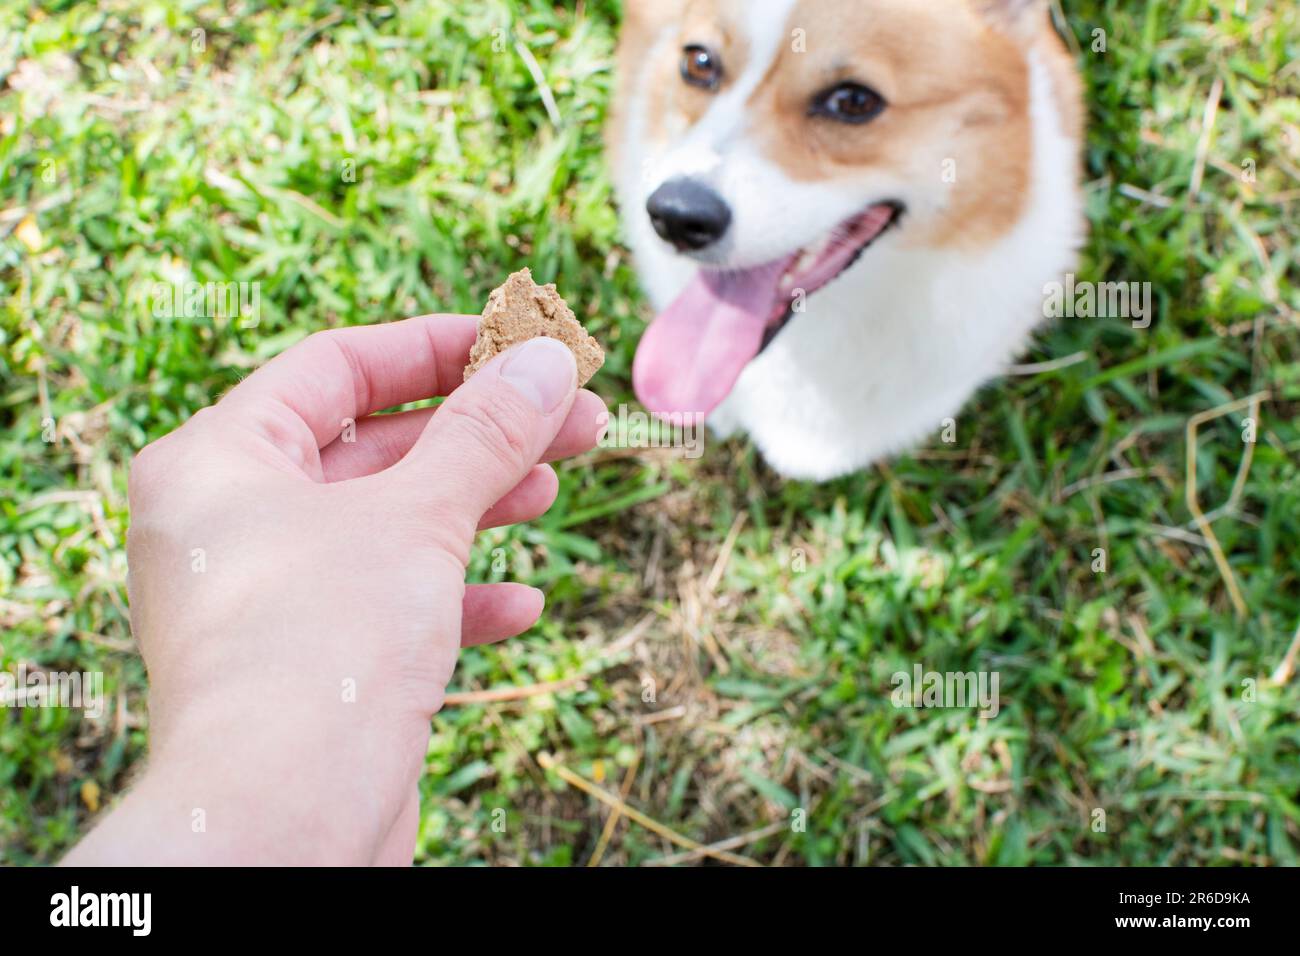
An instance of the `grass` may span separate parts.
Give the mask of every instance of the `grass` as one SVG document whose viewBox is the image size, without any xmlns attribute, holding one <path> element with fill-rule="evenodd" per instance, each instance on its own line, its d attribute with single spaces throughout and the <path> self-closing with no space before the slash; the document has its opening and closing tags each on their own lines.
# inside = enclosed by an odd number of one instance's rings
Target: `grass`
<svg viewBox="0 0 1300 956">
<path fill-rule="evenodd" d="M 1092 231 L 1079 278 L 1152 282 L 1158 315 L 1146 331 L 1119 320 L 1064 320 L 1041 334 L 1026 362 L 1067 361 L 988 386 L 960 417 L 956 443 L 934 440 L 895 462 L 825 486 L 778 482 L 743 441 L 713 442 L 696 462 L 666 452 L 605 449 L 563 468 L 559 504 L 538 523 L 484 535 L 472 572 L 545 586 L 550 610 L 529 637 L 463 654 L 455 692 L 562 684 L 502 702 L 465 701 L 439 715 L 428 754 L 418 863 L 571 864 L 644 864 L 680 850 L 644 824 L 621 819 L 602 844 L 609 809 L 571 780 L 591 781 L 651 820 L 701 843 L 745 837 L 734 852 L 771 864 L 1295 864 L 1300 840 L 1299 678 L 1280 673 L 1300 617 L 1300 427 L 1300 215 L 1300 9 L 1283 3 L 1173 0 L 1147 4 L 1064 0 L 1066 26 L 1079 45 L 1091 116 L 1086 175 Z M 609 0 L 562 8 L 543 3 L 266 4 L 108 0 L 102 4 L 0 2 L 0 666 L 103 671 L 111 706 L 102 722 L 58 709 L 0 711 L 0 861 L 54 861 L 127 784 L 146 749 L 145 678 L 130 641 L 124 591 L 125 467 L 135 450 L 178 425 L 265 359 L 313 330 L 433 311 L 475 311 L 503 274 L 525 263 L 563 289 L 611 354 L 594 387 L 613 404 L 630 400 L 629 364 L 646 310 L 618 233 L 600 142 L 618 10 Z M 1002 712 L 985 722 L 968 709 L 897 709 L 890 703 L 892 673 L 925 669 L 1000 673 Z M 144 297 L 155 281 L 259 281 L 261 322 L 154 318 Z M 1242 614 L 1186 501 L 1188 419 L 1261 391 L 1249 469 L 1240 409 L 1201 425 L 1194 453 L 1196 493 L 1241 593 Z M 535 56 L 558 109 L 553 121 L 518 46 Z M 1202 123 L 1221 80 L 1212 132 Z"/>
</svg>

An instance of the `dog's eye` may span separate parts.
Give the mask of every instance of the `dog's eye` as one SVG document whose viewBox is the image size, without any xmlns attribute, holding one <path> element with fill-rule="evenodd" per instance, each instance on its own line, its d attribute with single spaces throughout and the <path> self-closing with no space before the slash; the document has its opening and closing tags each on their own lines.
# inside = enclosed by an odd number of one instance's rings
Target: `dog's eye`
<svg viewBox="0 0 1300 956">
<path fill-rule="evenodd" d="M 846 82 L 822 92 L 814 97 L 810 110 L 810 115 L 823 116 L 850 124 L 863 124 L 874 118 L 885 108 L 885 101 L 877 92 L 861 84 L 852 82 Z"/>
<path fill-rule="evenodd" d="M 716 90 L 722 78 L 722 66 L 720 57 L 704 46 L 695 44 L 684 47 L 680 70 L 683 80 L 688 84 L 709 90 Z"/>
</svg>

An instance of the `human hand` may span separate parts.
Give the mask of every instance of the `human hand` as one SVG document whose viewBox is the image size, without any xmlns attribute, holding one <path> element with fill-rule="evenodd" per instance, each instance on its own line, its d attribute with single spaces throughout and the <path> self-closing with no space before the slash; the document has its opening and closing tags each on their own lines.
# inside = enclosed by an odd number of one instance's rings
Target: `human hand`
<svg viewBox="0 0 1300 956">
<path fill-rule="evenodd" d="M 67 862 L 411 862 L 418 820 L 418 788 L 432 715 L 440 708 L 460 647 L 500 639 L 528 629 L 542 610 L 542 593 L 519 584 L 464 585 L 471 544 L 477 530 L 535 518 L 554 502 L 558 478 L 545 462 L 592 448 L 607 417 L 600 399 L 576 388 L 574 360 L 565 345 L 542 337 L 515 347 L 460 385 L 476 326 L 474 317 L 427 316 L 391 324 L 318 333 L 280 356 L 135 458 L 130 476 L 129 583 L 132 626 L 150 674 L 151 759 L 145 777 L 113 814 L 69 855 Z M 439 408 L 373 416 L 394 405 L 451 393 Z"/>
</svg>

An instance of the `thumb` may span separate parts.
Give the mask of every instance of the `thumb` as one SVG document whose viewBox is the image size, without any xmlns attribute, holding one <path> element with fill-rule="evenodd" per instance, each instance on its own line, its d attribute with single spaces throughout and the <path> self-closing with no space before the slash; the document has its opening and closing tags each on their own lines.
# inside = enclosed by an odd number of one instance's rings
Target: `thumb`
<svg viewBox="0 0 1300 956">
<path fill-rule="evenodd" d="M 471 530 L 476 527 L 484 512 L 516 486 L 536 465 L 563 425 L 577 393 L 576 361 L 567 346 L 553 338 L 539 337 L 516 345 L 484 366 L 440 405 L 404 462 L 423 487 L 456 514 L 463 515 Z"/>
</svg>

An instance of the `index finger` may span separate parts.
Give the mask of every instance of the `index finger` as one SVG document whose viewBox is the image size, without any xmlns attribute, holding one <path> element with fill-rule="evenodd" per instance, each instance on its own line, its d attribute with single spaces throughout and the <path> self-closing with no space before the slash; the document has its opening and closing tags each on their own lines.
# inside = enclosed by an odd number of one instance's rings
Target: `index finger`
<svg viewBox="0 0 1300 956">
<path fill-rule="evenodd" d="M 436 313 L 379 325 L 349 327 L 316 333 L 277 356 L 229 392 L 218 407 L 245 417 L 279 445 L 287 438 L 313 443 L 318 450 L 337 438 L 349 421 L 355 422 L 372 413 L 405 403 L 448 394 L 460 384 L 477 331 L 477 317 Z M 303 429 L 296 437 L 284 435 L 286 421 L 291 429 Z"/>
</svg>

